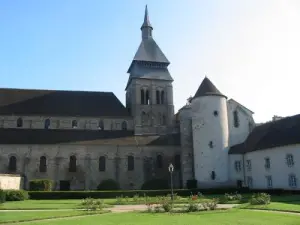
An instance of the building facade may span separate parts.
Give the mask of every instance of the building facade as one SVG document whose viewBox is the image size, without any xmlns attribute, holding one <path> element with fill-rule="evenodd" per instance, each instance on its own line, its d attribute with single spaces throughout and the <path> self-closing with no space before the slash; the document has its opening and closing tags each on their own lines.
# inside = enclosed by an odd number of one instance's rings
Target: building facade
<svg viewBox="0 0 300 225">
<path fill-rule="evenodd" d="M 173 175 L 175 188 L 185 187 L 188 180 L 196 179 L 199 187 L 206 188 L 212 187 L 245 186 L 262 189 L 269 188 L 300 189 L 297 180 L 299 176 L 300 115 L 277 119 L 267 123 L 256 125 L 253 118 L 253 112 L 233 99 L 229 99 L 217 89 L 210 79 L 205 77 L 194 96 L 174 116 L 173 87 L 173 79 L 168 69 L 170 63 L 153 38 L 153 30 L 146 7 L 144 20 L 141 29 L 141 42 L 128 70 L 129 78 L 125 87 L 126 97 L 125 107 L 112 92 L 66 91 L 52 90 L 0 89 L 0 174 L 20 174 L 24 181 L 24 188 L 28 188 L 28 181 L 35 179 L 52 179 L 55 183 L 55 190 L 95 190 L 100 182 L 107 179 L 115 179 L 123 189 L 139 189 L 144 182 L 154 179 L 170 179 L 168 167 L 171 162 L 175 167 Z"/>
</svg>

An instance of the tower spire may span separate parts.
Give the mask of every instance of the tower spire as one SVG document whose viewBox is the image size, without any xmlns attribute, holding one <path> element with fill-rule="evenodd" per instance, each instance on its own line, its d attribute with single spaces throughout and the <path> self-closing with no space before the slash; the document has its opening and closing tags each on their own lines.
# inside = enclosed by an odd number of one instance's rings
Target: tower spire
<svg viewBox="0 0 300 225">
<path fill-rule="evenodd" d="M 145 9 L 144 20 L 142 26 L 141 25 L 142 35 L 142 39 L 147 39 L 152 37 L 152 32 L 153 28 L 150 22 L 148 12 L 148 8 L 146 4 Z"/>
</svg>

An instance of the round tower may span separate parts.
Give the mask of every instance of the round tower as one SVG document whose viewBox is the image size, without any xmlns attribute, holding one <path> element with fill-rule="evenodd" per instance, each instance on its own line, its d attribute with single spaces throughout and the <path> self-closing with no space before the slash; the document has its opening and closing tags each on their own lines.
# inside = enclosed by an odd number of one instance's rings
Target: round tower
<svg viewBox="0 0 300 225">
<path fill-rule="evenodd" d="M 207 77 L 205 77 L 192 100 L 192 120 L 193 140 L 194 162 L 195 179 L 198 180 L 198 184 L 200 187 L 209 186 L 216 186 L 225 185 L 228 180 L 229 163 L 228 162 L 229 132 L 227 110 L 227 97 L 220 92 Z"/>
</svg>

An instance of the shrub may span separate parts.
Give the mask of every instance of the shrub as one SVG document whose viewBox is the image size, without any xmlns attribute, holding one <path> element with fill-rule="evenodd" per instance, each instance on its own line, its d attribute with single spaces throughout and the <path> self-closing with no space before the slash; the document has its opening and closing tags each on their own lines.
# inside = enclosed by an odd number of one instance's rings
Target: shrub
<svg viewBox="0 0 300 225">
<path fill-rule="evenodd" d="M 29 198 L 28 193 L 27 191 L 21 190 L 7 190 L 6 193 L 6 201 L 23 201 L 28 199 Z"/>
<path fill-rule="evenodd" d="M 187 189 L 197 189 L 197 180 L 195 179 L 190 179 L 192 180 L 187 180 L 186 185 Z"/>
<path fill-rule="evenodd" d="M 253 194 L 250 200 L 250 204 L 253 205 L 265 205 L 270 204 L 271 200 L 271 198 L 269 194 L 265 193 L 255 193 L 257 194 Z"/>
<path fill-rule="evenodd" d="M 214 198 L 214 199 L 203 201 L 205 202 L 200 203 L 203 209 L 206 210 L 213 210 L 217 209 L 217 205 L 219 201 L 218 199 Z"/>
<path fill-rule="evenodd" d="M 222 203 L 226 203 L 232 201 L 239 201 L 239 203 L 242 199 L 242 195 L 237 193 L 233 194 L 231 194 L 225 193 L 223 199 L 222 198 Z"/>
<path fill-rule="evenodd" d="M 187 207 L 187 212 L 194 212 L 199 211 L 199 205 L 194 201 L 196 200 L 190 200 Z"/>
<path fill-rule="evenodd" d="M 0 204 L 4 203 L 6 200 L 6 192 L 4 190 L 0 189 Z"/>
<path fill-rule="evenodd" d="M 90 198 L 87 198 L 83 200 L 80 205 L 81 207 L 82 208 L 88 211 L 92 211 L 101 210 L 103 209 L 103 202 L 102 200 L 98 200 Z"/>
<path fill-rule="evenodd" d="M 108 180 L 104 180 L 98 185 L 97 189 L 100 190 L 119 190 L 120 188 L 119 184 L 114 180 L 112 179 L 106 179 Z"/>
<path fill-rule="evenodd" d="M 144 190 L 158 190 L 169 189 L 169 184 L 167 180 L 161 179 L 154 179 L 147 181 L 142 185 L 141 189 Z"/>
<path fill-rule="evenodd" d="M 167 200 L 163 200 L 165 201 L 162 201 L 161 206 L 161 208 L 163 208 L 165 212 L 170 212 L 172 210 L 173 206 L 172 202 Z"/>
<path fill-rule="evenodd" d="M 29 183 L 29 190 L 32 191 L 51 191 L 53 186 L 53 182 L 52 180 L 44 179 L 39 179 L 35 180 L 31 180 Z"/>
</svg>

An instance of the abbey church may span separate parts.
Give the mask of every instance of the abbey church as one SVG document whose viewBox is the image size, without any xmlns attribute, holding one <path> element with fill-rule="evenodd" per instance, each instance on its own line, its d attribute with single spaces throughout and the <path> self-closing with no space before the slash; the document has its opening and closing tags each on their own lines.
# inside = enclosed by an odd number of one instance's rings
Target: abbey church
<svg viewBox="0 0 300 225">
<path fill-rule="evenodd" d="M 27 190 L 29 181 L 35 179 L 52 179 L 55 183 L 54 190 L 95 190 L 102 180 L 112 179 L 118 182 L 122 189 L 140 189 L 144 182 L 157 178 L 169 180 L 170 175 L 168 169 L 170 162 L 174 165 L 173 179 L 175 188 L 185 188 L 188 180 L 196 179 L 199 187 L 234 187 L 241 186 L 257 189 L 277 188 L 288 189 L 300 189 L 298 179 L 300 175 L 300 115 L 282 118 L 258 125 L 254 120 L 252 111 L 235 100 L 230 99 L 215 86 L 209 78 L 205 77 L 194 95 L 175 115 L 173 99 L 173 79 L 168 69 L 170 63 L 153 38 L 153 30 L 146 6 L 144 18 L 141 28 L 141 42 L 127 72 L 129 76 L 127 84 L 124 84 L 126 95 L 126 106 L 111 92 L 66 91 L 60 90 L 40 90 L 0 88 L 0 174 L 20 174 L 23 178 L 23 187 Z"/>
</svg>

